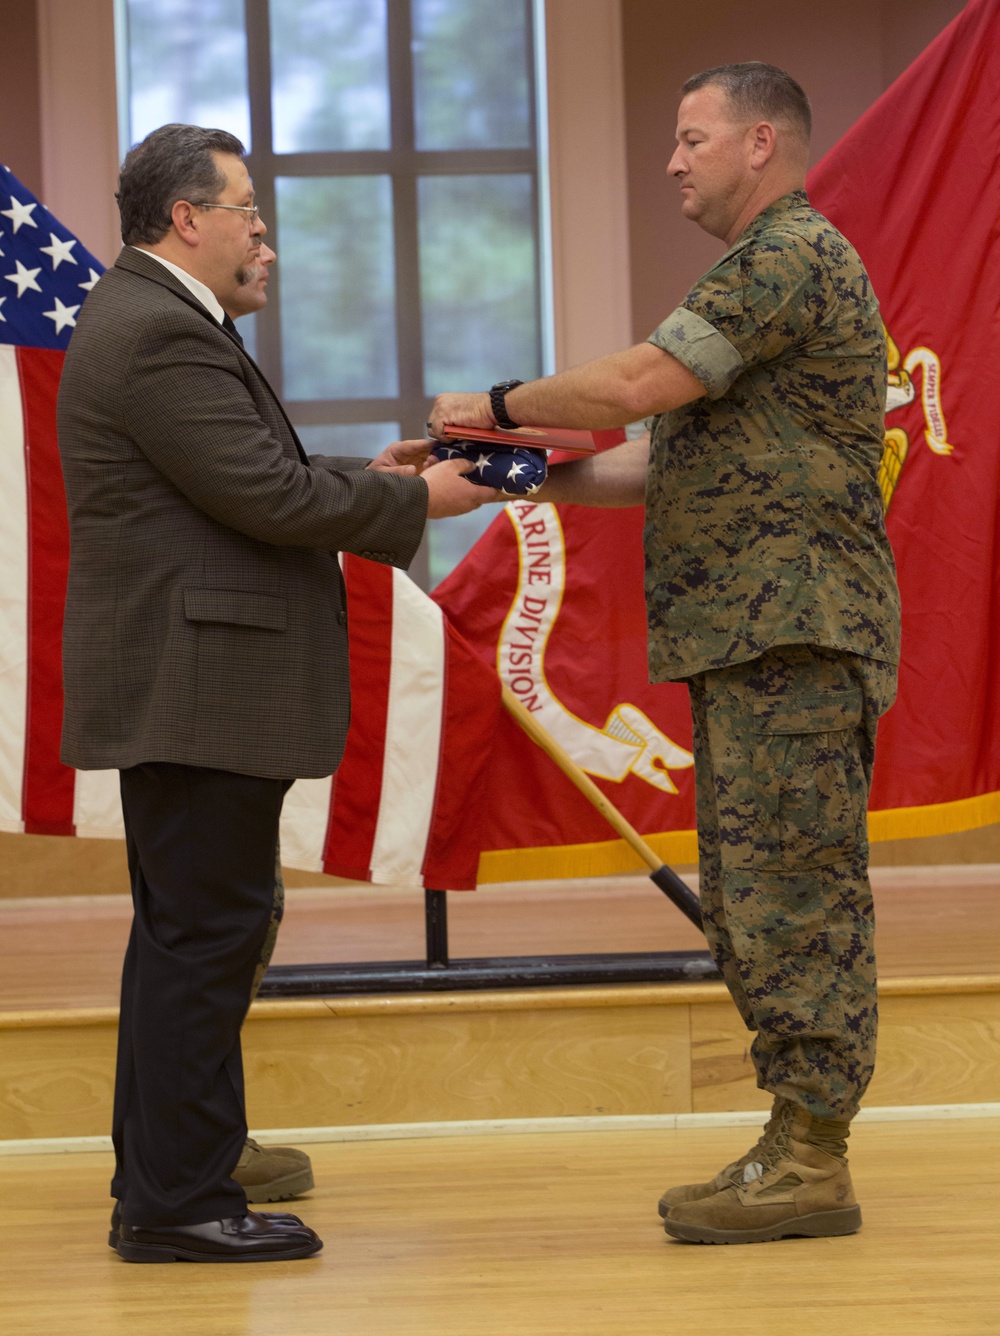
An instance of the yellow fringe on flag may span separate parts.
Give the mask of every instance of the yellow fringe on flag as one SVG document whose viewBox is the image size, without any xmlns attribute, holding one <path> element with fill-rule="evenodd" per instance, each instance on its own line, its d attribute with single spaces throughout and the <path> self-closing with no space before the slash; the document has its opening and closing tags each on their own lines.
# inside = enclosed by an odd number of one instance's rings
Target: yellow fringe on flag
<svg viewBox="0 0 1000 1336">
<path fill-rule="evenodd" d="M 869 838 L 874 842 L 896 839 L 953 834 L 1000 822 L 1000 792 L 992 792 L 970 798 L 942 804 L 870 812 L 868 819 Z"/>
<path fill-rule="evenodd" d="M 547 880 L 613 875 L 647 869 L 645 864 L 623 839 L 604 842 L 491 851 L 484 851 L 480 856 L 477 884 L 527 880 Z M 697 838 L 694 830 L 643 835 L 645 842 L 668 864 L 697 863 Z"/>
<path fill-rule="evenodd" d="M 616 875 L 645 869 L 645 864 L 622 839 L 596 843 L 489 851 L 480 854 L 478 884 L 529 880 L 551 880 Z M 957 833 L 1000 822 L 1000 791 L 949 803 L 871 812 L 868 818 L 869 837 L 873 842 Z M 677 831 L 642 836 L 646 842 L 667 864 L 691 864 L 698 862 L 696 831 Z"/>
</svg>

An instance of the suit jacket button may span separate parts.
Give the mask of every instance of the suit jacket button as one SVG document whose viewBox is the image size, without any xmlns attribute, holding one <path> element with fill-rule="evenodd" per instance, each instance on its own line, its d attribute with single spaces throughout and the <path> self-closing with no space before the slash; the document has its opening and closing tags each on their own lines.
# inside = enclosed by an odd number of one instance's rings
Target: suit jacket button
<svg viewBox="0 0 1000 1336">
<path fill-rule="evenodd" d="M 347 622 L 347 612 L 344 610 L 339 610 L 337 616 L 338 623 L 343 626 L 346 626 Z"/>
</svg>

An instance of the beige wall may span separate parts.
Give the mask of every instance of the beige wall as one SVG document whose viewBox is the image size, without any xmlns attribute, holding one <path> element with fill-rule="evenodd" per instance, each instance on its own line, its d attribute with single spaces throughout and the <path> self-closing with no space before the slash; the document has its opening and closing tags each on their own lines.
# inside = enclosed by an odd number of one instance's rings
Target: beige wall
<svg viewBox="0 0 1000 1336">
<path fill-rule="evenodd" d="M 0 48 L 0 159 L 105 264 L 111 263 L 121 247 L 115 199 L 118 160 L 116 83 L 113 10 L 115 0 L 2 0 L 3 39 Z"/>
<path fill-rule="evenodd" d="M 621 9 L 620 0 L 546 0 L 546 18 L 553 287 L 556 369 L 563 369 L 618 350 L 631 341 L 631 318 L 625 117 Z"/>
<path fill-rule="evenodd" d="M 113 0 L 37 0 L 38 15 L 43 202 L 105 265 L 112 264 L 121 247 L 118 213 L 114 198 L 118 169 L 117 105 Z"/>
<path fill-rule="evenodd" d="M 805 87 L 814 107 L 814 161 L 823 155 L 964 6 L 962 0 L 840 0 L 834 5 L 806 5 L 800 0 L 758 0 L 750 7 L 745 0 L 622 0 L 624 68 L 626 103 L 633 337 L 643 339 L 679 302 L 692 282 L 720 256 L 723 247 L 680 216 L 676 187 L 664 174 L 673 147 L 678 87 L 693 73 L 722 63 L 761 58 L 786 69 Z"/>
<path fill-rule="evenodd" d="M 36 0 L 3 0 L 2 15 L 3 33 L 0 42 L 0 161 L 14 173 L 34 195 L 40 195 L 42 189 L 40 103 L 37 16 Z"/>
</svg>

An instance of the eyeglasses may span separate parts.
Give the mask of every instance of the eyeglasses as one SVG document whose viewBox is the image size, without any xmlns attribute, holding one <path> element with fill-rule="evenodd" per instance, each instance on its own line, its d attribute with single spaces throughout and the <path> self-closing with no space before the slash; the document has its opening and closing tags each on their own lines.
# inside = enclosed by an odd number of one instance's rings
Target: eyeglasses
<svg viewBox="0 0 1000 1336">
<path fill-rule="evenodd" d="M 225 209 L 242 212 L 248 215 L 247 220 L 248 226 L 252 227 L 254 223 L 259 217 L 259 206 L 239 206 L 215 203 L 191 202 L 197 207 L 208 209 Z"/>
</svg>

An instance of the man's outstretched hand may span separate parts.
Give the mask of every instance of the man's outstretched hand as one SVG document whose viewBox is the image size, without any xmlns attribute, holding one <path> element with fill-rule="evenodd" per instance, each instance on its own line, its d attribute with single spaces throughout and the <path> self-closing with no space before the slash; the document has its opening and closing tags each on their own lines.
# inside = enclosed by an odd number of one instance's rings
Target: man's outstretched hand
<svg viewBox="0 0 1000 1336">
<path fill-rule="evenodd" d="M 432 457 L 421 475 L 429 489 L 428 519 L 441 518 L 469 513 L 486 503 L 505 501 L 505 497 L 497 490 L 472 483 L 463 476 L 474 470 L 473 460 L 455 458 L 436 462 Z"/>
<path fill-rule="evenodd" d="M 445 425 L 475 427 L 488 429 L 494 427 L 496 423 L 491 411 L 489 393 L 467 393 L 447 392 L 439 395 L 435 398 L 427 425 L 430 434 L 438 439 L 446 439 L 444 432 Z"/>
<path fill-rule="evenodd" d="M 427 462 L 432 442 L 426 439 L 394 442 L 388 446 L 374 459 L 370 461 L 366 467 L 372 470 L 384 471 L 409 476 L 420 474 Z"/>
<path fill-rule="evenodd" d="M 396 442 L 390 445 L 365 467 L 369 469 L 407 476 L 422 476 L 429 489 L 428 518 L 442 518 L 470 513 L 486 503 L 507 500 L 499 491 L 468 482 L 464 476 L 474 469 L 473 461 L 466 459 L 438 460 L 428 454 L 434 441 L 425 439 Z M 453 395 L 442 398 L 474 398 L 478 396 Z"/>
</svg>

